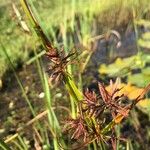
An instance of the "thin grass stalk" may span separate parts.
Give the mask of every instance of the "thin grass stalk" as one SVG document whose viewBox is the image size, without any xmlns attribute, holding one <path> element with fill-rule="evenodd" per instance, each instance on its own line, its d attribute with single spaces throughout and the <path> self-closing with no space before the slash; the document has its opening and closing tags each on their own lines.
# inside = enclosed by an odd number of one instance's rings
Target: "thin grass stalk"
<svg viewBox="0 0 150 150">
<path fill-rule="evenodd" d="M 138 43 L 138 39 L 139 35 L 138 36 L 138 31 L 136 23 L 135 14 L 136 16 L 135 12 L 135 8 L 133 6 L 132 10 L 133 14 L 133 25 L 135 34 L 136 46 L 138 53 L 139 56 L 140 54 L 140 48 Z"/>
<path fill-rule="evenodd" d="M 90 145 L 89 143 L 87 146 L 88 150 L 91 150 Z"/>
<path fill-rule="evenodd" d="M 41 27 L 38 23 L 36 19 L 33 14 L 33 13 L 30 8 L 26 0 L 20 0 L 23 8 L 24 8 L 24 10 L 27 15 L 32 23 L 33 27 L 36 31 L 38 36 L 42 39 L 43 44 L 46 49 L 46 51 L 49 51 L 49 47 L 51 49 L 53 49 L 53 47 L 50 42 L 48 38 L 44 33 L 42 28 Z M 74 101 L 76 101 L 76 102 L 81 100 L 82 99 L 82 95 L 76 86 L 72 78 L 66 73 L 65 72 L 63 80 L 68 91 L 71 96 L 73 97 Z"/>
<path fill-rule="evenodd" d="M 23 150 L 28 150 L 28 147 L 20 135 L 18 135 L 18 139 L 23 148 Z"/>
<path fill-rule="evenodd" d="M 43 71 L 42 66 L 40 60 L 41 59 L 37 57 L 37 53 L 35 49 L 34 48 L 34 53 L 37 59 L 36 60 L 36 64 L 39 75 L 41 82 L 43 90 L 45 94 L 45 105 L 47 106 L 47 105 L 48 103 L 49 105 L 48 106 L 49 106 L 50 106 L 50 107 L 48 107 L 46 107 L 48 109 L 48 117 L 51 123 L 52 121 L 53 123 L 53 120 L 49 109 L 51 108 L 51 105 L 51 100 L 50 95 L 46 89 L 46 87 Z M 41 131 L 42 137 L 44 137 L 44 135 L 43 131 Z M 52 130 L 51 128 L 52 132 L 54 132 L 53 129 Z M 50 127 L 53 128 L 53 126 Z"/>
<path fill-rule="evenodd" d="M 63 41 L 64 49 L 67 55 L 68 52 L 67 43 L 67 25 L 66 16 L 64 16 L 64 22 L 62 26 L 62 33 Z M 76 111 L 76 106 L 73 98 L 71 94 L 70 96 L 70 100 L 71 106 L 72 117 L 75 118 L 76 118 L 76 114 L 77 116 Z M 67 71 L 72 78 L 73 76 L 72 70 L 72 66 L 70 63 L 67 67 Z"/>
<path fill-rule="evenodd" d="M 17 141 L 13 140 L 12 142 L 18 149 L 19 150 L 24 150 L 21 146 Z"/>
<path fill-rule="evenodd" d="M 136 18 L 135 14 L 136 16 L 135 12 L 135 8 L 133 6 L 132 10 L 133 14 L 133 24 L 135 35 L 136 45 L 137 51 L 137 55 L 140 59 L 141 63 L 140 61 L 140 67 L 141 69 L 145 66 L 143 62 L 142 61 L 142 57 L 141 59 L 142 55 L 140 55 L 144 52 L 141 51 L 141 49 L 138 42 L 139 36 L 138 29 L 136 21 L 136 20 L 135 16 Z"/>
<path fill-rule="evenodd" d="M 42 41 L 42 43 L 45 48 L 45 50 L 48 50 L 47 47 L 48 46 L 52 48 L 51 46 L 53 45 L 49 44 L 50 42 L 50 40 L 46 32 L 44 31 L 46 30 L 42 30 L 42 24 L 39 18 L 38 17 L 37 12 L 36 14 L 36 9 L 34 7 L 34 5 L 33 5 L 31 0 L 20 0 L 22 7 L 24 10 L 24 11 L 29 19 L 31 23 L 33 28 L 38 36 Z M 28 3 L 28 2 L 30 2 L 30 7 Z"/>
<path fill-rule="evenodd" d="M 80 92 L 72 79 L 72 77 L 71 77 L 66 74 L 64 74 L 64 82 L 67 89 L 69 93 L 73 98 L 76 104 L 80 101 L 82 100 L 83 96 L 81 92 Z"/>
<path fill-rule="evenodd" d="M 115 129 L 117 137 L 120 137 L 120 131 L 121 133 L 120 129 L 120 125 L 118 125 L 118 127 L 117 125 Z M 118 139 L 117 142 L 116 150 L 119 150 L 120 141 Z"/>
<path fill-rule="evenodd" d="M 128 139 L 126 143 L 126 150 L 134 150 L 132 144 L 132 143 L 130 139 Z"/>
<path fill-rule="evenodd" d="M 26 94 L 25 90 L 17 74 L 16 73 L 15 68 L 7 52 L 5 48 L 2 44 L 1 42 L 1 44 L 2 48 L 5 55 L 9 63 L 10 67 L 12 70 L 14 74 L 20 88 L 22 92 L 23 96 L 25 99 L 31 111 L 33 116 L 34 116 L 35 118 L 36 114 L 33 107 L 30 102 L 30 100 L 29 100 L 27 95 Z"/>
<path fill-rule="evenodd" d="M 30 102 L 30 101 L 26 93 L 21 81 L 20 80 L 15 70 L 15 68 L 6 50 L 4 46 L 1 44 L 5 55 L 8 60 L 9 64 L 10 64 L 10 68 L 11 68 L 14 74 L 20 88 L 24 98 L 25 98 L 25 100 L 28 105 L 31 112 L 34 118 L 35 116 L 36 118 L 36 113 L 31 103 Z M 39 122 L 37 121 L 38 128 L 41 130 L 42 130 L 42 128 Z M 16 135 L 15 133 L 16 137 L 18 136 L 17 132 Z"/>
<path fill-rule="evenodd" d="M 45 85 L 44 84 L 44 79 L 43 75 L 42 68 L 40 61 L 40 57 L 38 57 L 38 55 L 36 51 L 36 48 L 34 48 L 34 52 L 36 64 L 38 72 L 41 82 L 43 90 L 44 90 Z"/>
<path fill-rule="evenodd" d="M 0 148 L 3 150 L 11 150 L 11 149 L 6 143 L 1 140 L 0 141 Z"/>
<path fill-rule="evenodd" d="M 59 146 L 57 136 L 60 136 L 61 135 L 61 131 L 60 128 L 59 123 L 55 114 L 52 108 L 50 93 L 49 85 L 47 79 L 46 74 L 44 74 L 45 91 L 46 100 L 47 104 L 48 114 L 48 118 L 50 125 L 52 128 L 55 134 L 53 138 L 53 141 L 54 149 L 57 150 L 59 149 Z"/>
<path fill-rule="evenodd" d="M 92 145 L 93 143 L 93 149 L 96 150 L 97 150 L 97 146 L 95 141 L 93 141 Z"/>
<path fill-rule="evenodd" d="M 48 111 L 48 118 L 52 133 L 56 135 L 52 135 L 54 136 L 53 141 L 54 149 L 57 150 L 59 146 L 58 143 L 56 136 L 59 132 L 60 134 L 60 127 L 58 121 L 54 112 L 52 108 L 51 96 L 49 87 L 46 75 L 43 71 L 43 70 L 40 63 L 39 59 L 36 60 L 36 61 L 38 69 L 38 70 L 40 77 L 43 87 L 43 88 L 45 95 L 45 101 Z M 47 139 L 46 140 L 47 142 Z"/>
<path fill-rule="evenodd" d="M 60 127 L 56 116 L 52 108 L 52 104 L 51 99 L 50 89 L 48 84 L 47 77 L 45 73 L 42 68 L 42 66 L 38 57 L 36 60 L 36 62 L 39 74 L 43 88 L 45 95 L 45 103 L 46 107 L 48 110 L 48 118 L 52 133 L 55 134 L 53 140 L 54 149 L 57 150 L 59 145 L 58 146 L 58 142 L 56 136 L 58 134 L 60 134 L 61 130 L 60 132 Z M 34 49 L 35 55 L 37 55 L 36 51 Z"/>
<path fill-rule="evenodd" d="M 61 142 L 63 145 L 64 147 L 65 145 L 65 144 L 63 140 L 63 138 L 62 140 L 61 138 L 59 142 L 58 140 L 58 136 L 59 137 L 63 136 L 61 134 L 61 129 L 59 123 L 55 114 L 55 113 L 52 108 L 51 99 L 50 94 L 51 96 L 49 86 L 47 78 L 47 75 L 45 73 L 44 71 L 44 78 L 46 90 L 47 91 L 46 93 L 48 94 L 46 94 L 50 99 L 49 99 L 47 107 L 49 111 L 48 116 L 49 121 L 50 125 L 52 128 L 55 134 L 54 136 L 53 134 L 53 141 L 54 149 L 57 150 L 59 149 L 59 143 L 61 140 Z"/>
<path fill-rule="evenodd" d="M 43 88 L 45 95 L 45 103 L 47 107 L 48 111 L 48 117 L 51 128 L 51 130 L 53 130 L 52 132 L 56 134 L 61 132 L 60 129 L 59 123 L 55 114 L 54 110 L 52 108 L 51 96 L 50 91 L 49 85 L 47 79 L 47 77 L 43 69 L 42 68 L 41 64 L 39 59 L 37 57 L 36 62 L 38 69 L 39 74 L 43 87 Z M 55 147 L 58 147 L 58 142 L 56 142 L 57 140 L 55 137 L 54 143 Z M 37 55 L 36 51 L 35 50 L 35 55 Z"/>
<path fill-rule="evenodd" d="M 6 143 L 8 143 L 12 141 L 13 140 L 18 137 L 18 133 L 17 133 L 13 135 L 9 138 L 4 141 Z"/>
<path fill-rule="evenodd" d="M 133 147 L 131 140 L 129 140 L 129 142 L 130 150 L 134 150 Z"/>
<path fill-rule="evenodd" d="M 37 60 L 35 59 L 42 57 L 44 54 L 45 56 L 46 51 L 45 53 L 45 50 L 42 51 L 38 54 L 37 54 L 25 63 L 28 65 L 29 65 L 35 61 Z M 35 51 L 34 52 L 35 54 Z"/>
<path fill-rule="evenodd" d="M 126 150 L 130 150 L 129 141 L 127 141 L 126 144 Z"/>
<path fill-rule="evenodd" d="M 50 31 L 50 34 L 52 37 L 54 44 L 54 45 L 58 45 L 57 37 L 56 36 L 55 31 L 53 27 L 51 27 L 49 33 Z"/>
<path fill-rule="evenodd" d="M 55 114 L 52 108 L 51 96 L 50 91 L 49 84 L 48 83 L 47 76 L 44 71 L 44 78 L 45 90 L 44 88 L 45 92 L 46 100 L 47 104 L 47 108 L 49 111 L 49 112 L 53 118 L 55 120 L 53 120 L 55 124 L 55 126 L 53 127 L 57 128 L 57 131 L 60 132 L 60 128 L 59 123 Z"/>
<path fill-rule="evenodd" d="M 76 0 L 71 0 L 71 5 L 72 9 L 70 10 L 72 10 L 71 23 L 71 27 L 72 31 L 74 31 L 75 17 L 75 12 L 76 4 Z"/>
<path fill-rule="evenodd" d="M 100 143 L 101 147 L 100 145 L 101 150 L 106 150 L 105 144 L 106 145 L 101 139 Z"/>
<path fill-rule="evenodd" d="M 50 149 L 50 143 L 48 135 L 48 133 L 47 129 L 45 129 L 45 133 L 46 137 L 45 135 L 46 139 L 47 149 Z"/>
</svg>

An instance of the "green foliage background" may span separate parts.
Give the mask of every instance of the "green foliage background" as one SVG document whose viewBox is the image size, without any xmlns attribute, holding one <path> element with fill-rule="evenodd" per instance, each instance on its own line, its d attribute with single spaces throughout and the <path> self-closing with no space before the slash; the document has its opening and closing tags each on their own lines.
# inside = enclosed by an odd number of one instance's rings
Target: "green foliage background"
<svg viewBox="0 0 150 150">
<path fill-rule="evenodd" d="M 87 28 L 96 16 L 98 16 L 98 22 L 100 23 L 100 27 L 105 29 L 112 28 L 117 25 L 118 27 L 122 23 L 126 22 L 130 17 L 129 17 L 132 12 L 132 8 L 135 8 L 136 12 L 136 16 L 140 18 L 143 14 L 149 11 L 150 5 L 149 0 L 123 0 L 125 1 L 119 0 L 106 0 L 108 1 L 100 0 L 48 0 L 32 0 L 32 1 L 41 20 L 42 25 L 48 30 L 51 37 L 54 37 L 56 28 L 59 28 L 61 24 L 65 24 L 67 21 L 67 26 L 74 28 L 75 24 L 74 25 L 75 14 L 77 13 L 80 15 L 82 15 L 83 23 L 86 22 L 85 26 L 86 32 L 84 36 L 87 34 L 91 35 L 91 31 Z M 37 45 L 38 43 L 37 39 L 30 35 L 26 34 L 18 24 L 19 22 L 14 13 L 12 7 L 12 3 L 15 3 L 18 9 L 22 15 L 25 20 L 25 16 L 19 4 L 19 0 L 15 1 L 7 0 L 1 0 L 0 7 L 0 38 L 1 44 L 6 48 L 9 55 L 14 63 L 15 66 L 17 66 L 18 62 L 21 63 L 27 60 L 29 53 L 33 50 L 33 46 L 36 41 Z M 0 46 L 0 78 L 4 73 L 9 68 L 5 57 L 2 49 Z M 27 22 L 28 26 L 30 24 Z"/>
</svg>

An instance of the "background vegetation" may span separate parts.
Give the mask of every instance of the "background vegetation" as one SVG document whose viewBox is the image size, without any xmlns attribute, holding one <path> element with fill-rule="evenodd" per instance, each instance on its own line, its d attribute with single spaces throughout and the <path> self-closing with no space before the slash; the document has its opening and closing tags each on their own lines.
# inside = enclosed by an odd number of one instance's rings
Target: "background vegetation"
<svg viewBox="0 0 150 150">
<path fill-rule="evenodd" d="M 150 46 L 150 5 L 149 0 L 109 0 L 105 1 L 101 0 L 53 0 L 49 1 L 45 0 L 28 0 L 33 12 L 42 28 L 52 44 L 60 50 L 63 45 L 66 55 L 75 48 L 77 55 L 74 63 L 68 64 L 67 71 L 72 77 L 80 92 L 85 91 L 86 88 L 97 91 L 97 81 L 102 81 L 107 85 L 111 78 L 121 77 L 123 82 L 122 84 L 125 88 L 124 93 L 129 93 L 128 98 L 134 100 L 143 89 L 150 81 L 150 72 L 149 68 L 150 60 L 149 50 Z M 48 60 L 43 57 L 45 50 L 42 46 L 41 41 L 34 31 L 33 26 L 23 9 L 20 1 L 1 0 L 0 7 L 0 20 L 1 24 L 0 29 L 0 89 L 0 108 L 2 108 L 0 112 L 1 121 L 0 132 L 0 143 L 2 148 L 7 143 L 10 148 L 18 150 L 23 149 L 34 149 L 38 150 L 43 149 L 61 149 L 61 146 L 67 148 L 72 146 L 66 135 L 59 140 L 56 135 L 62 136 L 63 118 L 67 118 L 70 114 L 74 119 L 78 114 L 73 95 L 69 96 L 68 87 L 65 91 L 63 85 L 55 86 L 52 82 L 49 87 L 47 71 Z M 118 137 L 123 137 L 125 142 L 117 142 L 117 149 L 148 149 L 150 132 L 148 127 L 149 123 L 149 109 L 150 105 L 149 98 L 149 94 L 143 102 L 139 103 L 125 122 L 116 127 L 115 131 Z M 109 149 L 111 144 L 106 145 L 102 143 L 99 145 L 93 143 L 83 148 L 88 149 Z M 74 90 L 79 100 L 80 94 L 76 89 L 73 80 L 68 82 Z M 72 148 L 77 146 L 75 144 Z"/>
</svg>

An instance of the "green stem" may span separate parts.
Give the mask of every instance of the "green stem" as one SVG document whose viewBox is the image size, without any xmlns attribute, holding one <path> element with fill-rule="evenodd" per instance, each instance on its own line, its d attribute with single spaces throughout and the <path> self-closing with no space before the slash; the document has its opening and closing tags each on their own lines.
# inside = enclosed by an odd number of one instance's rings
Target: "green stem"
<svg viewBox="0 0 150 150">
<path fill-rule="evenodd" d="M 115 124 L 115 121 L 113 119 L 111 122 L 102 129 L 101 134 L 105 134 L 110 131 Z"/>
<path fill-rule="evenodd" d="M 30 20 L 30 21 L 32 24 L 33 28 L 38 36 L 42 41 L 43 46 L 45 47 L 46 51 L 50 51 L 48 50 L 53 48 L 51 44 L 50 40 L 48 36 L 44 31 L 41 26 L 41 23 L 38 18 L 37 15 L 35 17 L 35 12 L 34 10 L 34 14 L 32 11 L 28 3 L 27 4 L 27 0 L 20 0 L 22 6 L 24 10 L 24 11 Z M 30 0 L 30 5 L 32 5 L 32 9 L 33 9 L 35 10 L 32 3 Z"/>
<path fill-rule="evenodd" d="M 4 53 L 8 61 L 11 68 L 18 83 L 22 93 L 27 103 L 28 104 L 31 111 L 34 117 L 36 116 L 36 114 L 32 105 L 30 102 L 30 101 L 27 95 L 26 94 L 26 93 L 21 81 L 20 80 L 17 74 L 16 73 L 15 68 L 12 61 L 11 60 L 5 48 L 2 43 L 0 43 L 2 47 Z"/>
<path fill-rule="evenodd" d="M 25 12 L 31 21 L 33 25 L 33 27 L 36 31 L 38 35 L 42 40 L 43 44 L 47 51 L 52 49 L 53 51 L 53 47 L 50 42 L 50 41 L 46 35 L 45 34 L 43 30 L 39 24 L 38 23 L 28 4 L 26 0 L 20 0 Z M 68 73 L 64 73 L 64 77 L 63 80 L 67 89 L 69 92 L 69 93 L 73 98 L 73 99 L 76 103 L 80 101 L 81 99 L 82 101 L 82 97 L 83 97 L 81 93 L 78 89 L 71 77 L 68 75 L 66 74 Z"/>
<path fill-rule="evenodd" d="M 83 96 L 81 92 L 80 92 L 72 79 L 69 75 L 65 74 L 64 73 L 64 78 L 63 79 L 66 87 L 69 92 L 69 93 L 73 98 L 76 104 L 80 101 L 82 100 Z"/>
<path fill-rule="evenodd" d="M 0 142 L 0 150 L 2 147 L 2 150 L 12 150 L 6 145 L 8 144 L 5 144 L 1 139 Z"/>
</svg>

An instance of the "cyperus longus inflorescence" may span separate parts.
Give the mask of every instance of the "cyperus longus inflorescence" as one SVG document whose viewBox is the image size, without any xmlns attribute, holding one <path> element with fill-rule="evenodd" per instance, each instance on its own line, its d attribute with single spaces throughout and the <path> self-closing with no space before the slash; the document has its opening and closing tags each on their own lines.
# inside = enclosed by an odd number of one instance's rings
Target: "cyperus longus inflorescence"
<svg viewBox="0 0 150 150">
<path fill-rule="evenodd" d="M 65 131 L 70 131 L 68 132 L 72 135 L 70 139 L 75 139 L 79 141 L 83 141 L 87 144 L 90 143 L 95 140 L 99 143 L 102 141 L 107 142 L 110 140 L 114 148 L 115 146 L 115 141 L 116 141 L 114 129 L 115 125 L 121 123 L 122 119 L 128 116 L 130 111 L 144 96 L 148 91 L 150 89 L 150 85 L 147 86 L 140 95 L 137 95 L 137 98 L 131 103 L 124 103 L 125 100 L 127 100 L 127 96 L 120 91 L 124 88 L 122 86 L 120 89 L 119 83 L 120 85 L 120 80 L 118 77 L 116 81 L 114 84 L 111 80 L 110 83 L 110 87 L 111 87 L 108 91 L 102 83 L 98 83 L 99 91 L 98 95 L 94 92 L 87 90 L 85 91 L 83 95 L 84 95 L 83 100 L 79 103 L 78 108 L 78 114 L 77 118 L 73 119 L 68 119 L 65 127 Z"/>
</svg>

